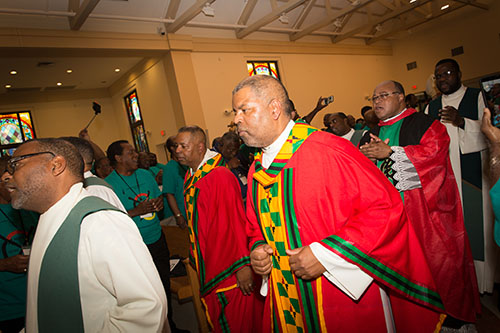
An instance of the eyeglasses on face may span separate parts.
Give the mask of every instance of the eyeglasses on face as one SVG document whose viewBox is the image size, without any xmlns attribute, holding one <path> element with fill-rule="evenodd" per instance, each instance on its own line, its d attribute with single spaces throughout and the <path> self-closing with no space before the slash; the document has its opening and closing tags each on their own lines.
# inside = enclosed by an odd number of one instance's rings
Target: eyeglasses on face
<svg viewBox="0 0 500 333">
<path fill-rule="evenodd" d="M 387 99 L 389 96 L 397 94 L 399 94 L 402 92 L 393 92 L 389 93 L 383 93 L 379 95 L 372 96 L 370 99 L 373 103 L 375 103 L 379 100 L 383 101 Z"/>
<path fill-rule="evenodd" d="M 43 151 L 45 152 L 40 152 L 23 155 L 19 156 L 13 157 L 7 162 L 7 166 L 6 170 L 9 174 L 13 175 L 15 172 L 19 162 L 25 159 L 39 155 L 46 154 L 51 154 L 53 158 L 54 157 L 56 156 L 53 152 L 47 151 Z"/>
<path fill-rule="evenodd" d="M 435 79 L 437 80 L 441 78 L 442 76 L 443 78 L 451 76 L 454 72 L 451 70 L 446 70 L 448 71 L 443 71 L 445 72 L 435 74 Z"/>
</svg>

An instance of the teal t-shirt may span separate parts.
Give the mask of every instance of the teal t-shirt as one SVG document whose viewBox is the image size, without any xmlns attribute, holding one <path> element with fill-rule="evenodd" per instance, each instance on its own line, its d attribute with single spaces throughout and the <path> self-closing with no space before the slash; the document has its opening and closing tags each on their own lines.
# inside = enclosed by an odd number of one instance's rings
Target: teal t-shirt
<svg viewBox="0 0 500 333">
<path fill-rule="evenodd" d="M 184 178 L 188 168 L 183 166 L 174 160 L 170 160 L 164 167 L 163 180 L 163 194 L 169 193 L 174 195 L 179 209 L 185 218 L 186 216 L 184 200 L 183 191 Z M 167 218 L 173 215 L 173 214 L 164 196 L 164 218 Z"/>
<path fill-rule="evenodd" d="M 158 165 L 154 166 L 151 166 L 149 169 L 154 175 L 156 177 L 162 168 Z"/>
<path fill-rule="evenodd" d="M 161 194 L 157 184 L 154 178 L 149 171 L 142 169 L 137 169 L 132 175 L 128 176 L 120 175 L 115 170 L 105 179 L 113 188 L 115 192 L 127 211 L 131 210 L 141 202 L 150 198 L 158 198 Z M 160 237 L 162 232 L 159 219 L 156 212 L 152 212 L 150 216 L 137 216 L 132 218 L 138 227 L 145 244 L 151 244 L 157 241 Z"/>
<path fill-rule="evenodd" d="M 500 246 L 500 180 L 496 182 L 496 183 L 491 189 L 489 193 L 490 193 L 491 200 L 494 213 L 495 217 L 494 230 L 494 239 L 498 246 Z"/>
<path fill-rule="evenodd" d="M 4 271 L 0 271 L 0 321 L 18 318 L 25 316 L 26 303 L 27 273 L 15 273 Z M 10 204 L 0 204 L 0 259 L 11 257 L 22 253 L 22 246 L 25 242 L 26 238 L 26 234 L 20 226 L 22 225 L 19 211 L 14 210 Z"/>
</svg>

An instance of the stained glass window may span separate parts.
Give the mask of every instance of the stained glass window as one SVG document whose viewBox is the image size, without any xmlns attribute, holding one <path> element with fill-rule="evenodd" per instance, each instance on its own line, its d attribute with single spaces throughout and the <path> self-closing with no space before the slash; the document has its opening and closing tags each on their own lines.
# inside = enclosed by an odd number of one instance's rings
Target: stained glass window
<svg viewBox="0 0 500 333">
<path fill-rule="evenodd" d="M 277 61 L 247 61 L 247 68 L 249 76 L 258 75 L 270 75 L 280 80 L 280 77 L 278 69 Z"/>
<path fill-rule="evenodd" d="M 128 116 L 129 122 L 131 129 L 135 147 L 139 151 L 149 151 L 144 125 L 141 114 L 139 102 L 136 89 L 134 90 L 124 97 L 126 107 Z"/>
<path fill-rule="evenodd" d="M 6 155 L 11 156 L 17 147 L 24 142 L 36 138 L 31 118 L 31 115 L 29 111 L 22 111 L 20 112 L 13 112 L 0 114 L 0 153 L 3 157 Z"/>
</svg>

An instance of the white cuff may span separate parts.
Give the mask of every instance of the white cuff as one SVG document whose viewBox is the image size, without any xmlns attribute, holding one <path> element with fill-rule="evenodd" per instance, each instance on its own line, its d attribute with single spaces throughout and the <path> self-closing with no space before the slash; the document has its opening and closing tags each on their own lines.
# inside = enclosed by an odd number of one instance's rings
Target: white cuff
<svg viewBox="0 0 500 333">
<path fill-rule="evenodd" d="M 309 245 L 314 255 L 325 268 L 326 270 L 323 274 L 326 278 L 351 298 L 355 300 L 358 300 L 374 279 L 365 273 L 357 266 L 348 262 L 341 257 L 326 248 L 318 242 L 315 242 Z"/>
</svg>

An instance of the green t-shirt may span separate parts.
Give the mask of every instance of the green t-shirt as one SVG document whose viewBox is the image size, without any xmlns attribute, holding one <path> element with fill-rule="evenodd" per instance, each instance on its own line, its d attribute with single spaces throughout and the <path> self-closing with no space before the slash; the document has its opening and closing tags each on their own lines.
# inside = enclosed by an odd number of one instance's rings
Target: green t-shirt
<svg viewBox="0 0 500 333">
<path fill-rule="evenodd" d="M 128 176 L 120 175 L 114 170 L 105 180 L 114 188 L 115 192 L 127 211 L 131 210 L 139 203 L 149 198 L 151 199 L 159 197 L 161 193 L 154 178 L 149 171 L 142 169 L 137 169 L 132 175 Z M 159 219 L 156 212 L 142 216 L 137 216 L 132 218 L 138 227 L 145 244 L 151 244 L 157 241 L 160 237 L 162 232 Z"/>
<path fill-rule="evenodd" d="M 27 273 L 15 273 L 4 271 L 0 271 L 0 321 L 18 318 L 25 316 L 26 301 Z M 0 236 L 0 259 L 11 257 L 22 253 L 22 246 L 25 242 L 27 236 L 20 226 L 22 226 L 19 211 L 14 210 L 10 204 L 0 204 Z M 5 239 L 9 240 L 18 245 L 17 246 L 11 243 Z"/>
<path fill-rule="evenodd" d="M 187 167 L 185 167 L 173 160 L 170 160 L 164 168 L 163 179 L 163 193 L 165 194 L 169 193 L 174 195 L 179 209 L 185 218 L 186 216 L 184 200 L 183 191 L 184 178 L 187 171 Z M 165 197 L 164 198 L 164 218 L 167 218 L 173 215 Z"/>
<path fill-rule="evenodd" d="M 150 172 L 152 172 L 154 175 L 156 177 L 162 168 L 158 165 L 154 166 L 152 166 L 149 168 Z"/>
</svg>

